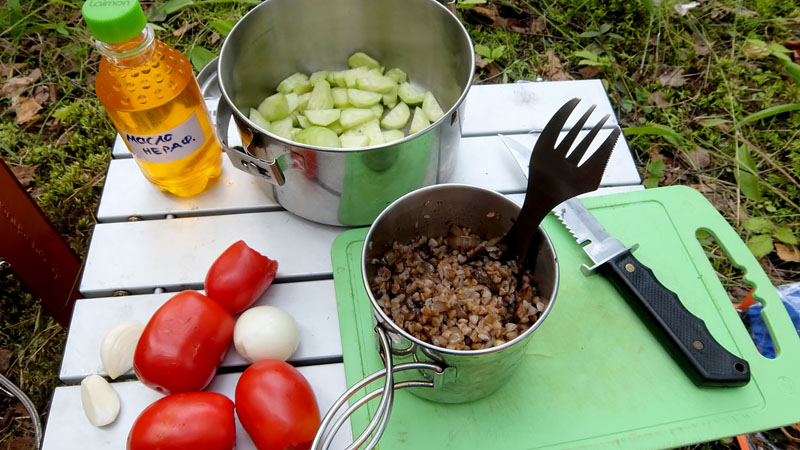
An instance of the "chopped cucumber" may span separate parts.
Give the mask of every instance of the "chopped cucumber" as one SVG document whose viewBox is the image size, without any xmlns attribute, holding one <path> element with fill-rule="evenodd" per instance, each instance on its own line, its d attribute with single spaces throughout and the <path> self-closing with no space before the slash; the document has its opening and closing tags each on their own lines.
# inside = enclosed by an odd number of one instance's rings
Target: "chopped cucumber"
<svg viewBox="0 0 800 450">
<path fill-rule="evenodd" d="M 308 104 L 308 102 L 311 96 L 311 92 L 308 92 L 298 96 L 298 102 L 297 109 L 298 111 L 302 111 L 306 109 Z"/>
<path fill-rule="evenodd" d="M 410 117 L 410 108 L 404 103 L 398 103 L 395 107 L 388 112 L 381 122 L 382 127 L 391 130 L 401 129 L 405 127 Z"/>
<path fill-rule="evenodd" d="M 406 82 L 399 85 L 398 95 L 402 101 L 410 105 L 414 105 L 422 103 L 424 99 L 424 93 L 418 90 Z"/>
<path fill-rule="evenodd" d="M 308 118 L 303 115 L 297 115 L 298 124 L 299 124 L 302 129 L 308 128 L 312 126 L 312 125 Z"/>
<path fill-rule="evenodd" d="M 397 105 L 398 101 L 398 87 L 395 87 L 391 92 L 383 95 L 382 101 L 385 106 L 389 108 L 393 108 Z"/>
<path fill-rule="evenodd" d="M 314 146 L 340 148 L 341 147 L 341 143 L 336 133 L 327 128 L 316 126 L 314 126 L 303 130 L 296 135 L 295 139 L 299 142 Z"/>
<path fill-rule="evenodd" d="M 339 87 L 334 87 L 331 91 L 333 96 L 334 102 L 334 106 L 337 108 L 345 108 L 351 105 L 348 101 L 347 90 L 348 89 Z"/>
<path fill-rule="evenodd" d="M 292 128 L 290 132 L 291 138 L 293 140 L 295 140 L 297 134 L 303 130 L 300 128 Z"/>
<path fill-rule="evenodd" d="M 316 82 L 322 80 L 326 80 L 328 79 L 329 71 L 324 70 L 322 71 L 315 72 L 309 77 L 309 81 L 312 86 L 316 84 Z"/>
<path fill-rule="evenodd" d="M 383 114 L 384 109 L 383 105 L 379 104 L 376 104 L 370 107 L 370 108 L 373 112 L 374 113 L 376 118 L 380 120 Z"/>
<path fill-rule="evenodd" d="M 397 84 L 401 84 L 407 82 L 408 78 L 405 72 L 398 68 L 393 68 L 385 73 L 385 77 L 386 76 L 394 80 Z"/>
<path fill-rule="evenodd" d="M 330 130 L 334 131 L 337 135 L 341 134 L 345 130 L 344 129 L 338 120 L 337 120 L 327 126 Z"/>
<path fill-rule="evenodd" d="M 271 125 L 270 122 L 263 118 L 263 117 L 255 108 L 250 108 L 249 113 L 249 119 L 255 124 L 260 127 L 264 130 L 269 130 Z"/>
<path fill-rule="evenodd" d="M 347 95 L 349 103 L 354 106 L 360 108 L 366 108 L 376 104 L 381 101 L 382 95 L 378 93 L 356 89 L 347 89 Z"/>
<path fill-rule="evenodd" d="M 281 137 L 288 139 L 292 139 L 291 132 L 293 126 L 293 122 L 291 117 L 287 117 L 287 118 L 273 122 L 269 131 Z"/>
<path fill-rule="evenodd" d="M 331 85 L 344 88 L 346 87 L 345 78 L 345 71 L 336 71 L 334 72 L 330 72 L 327 79 Z"/>
<path fill-rule="evenodd" d="M 339 120 L 339 122 L 344 129 L 349 129 L 360 125 L 370 120 L 375 118 L 374 114 L 371 109 L 351 108 L 342 110 Z"/>
<path fill-rule="evenodd" d="M 356 52 L 348 58 L 348 66 L 352 68 L 362 67 L 373 68 L 380 68 L 380 64 L 374 59 L 368 55 L 362 52 Z"/>
<path fill-rule="evenodd" d="M 297 108 L 299 104 L 299 98 L 297 94 L 293 92 L 292 93 L 286 94 L 286 98 L 288 107 L 288 110 L 290 114 L 297 110 Z"/>
<path fill-rule="evenodd" d="M 369 145 L 379 145 L 385 143 L 378 120 L 374 118 L 359 126 L 349 130 L 344 133 L 343 136 L 347 135 L 350 136 L 367 136 L 369 139 Z"/>
<path fill-rule="evenodd" d="M 375 72 L 368 72 L 368 73 L 357 78 L 357 85 L 359 89 L 384 94 L 391 93 L 393 89 L 397 86 L 397 83 L 392 79 Z"/>
<path fill-rule="evenodd" d="M 315 110 L 332 109 L 334 106 L 334 102 L 330 85 L 326 80 L 319 80 L 314 87 L 306 109 L 309 110 Z"/>
<path fill-rule="evenodd" d="M 280 92 L 266 98 L 258 107 L 258 111 L 266 120 L 271 121 L 280 120 L 286 118 L 289 114 L 289 109 L 287 100 L 285 95 Z"/>
<path fill-rule="evenodd" d="M 343 148 L 365 147 L 369 145 L 369 139 L 367 136 L 359 135 L 345 135 L 343 134 L 340 138 L 341 144 Z"/>
<path fill-rule="evenodd" d="M 336 109 L 327 109 L 325 110 L 305 110 L 306 117 L 312 124 L 322 126 L 327 126 L 339 119 L 342 110 Z"/>
<path fill-rule="evenodd" d="M 431 122 L 435 122 L 444 115 L 444 113 L 438 102 L 430 91 L 425 93 L 422 106 L 423 111 Z"/>
<path fill-rule="evenodd" d="M 426 128 L 431 124 L 424 112 L 420 107 L 416 107 L 415 109 L 413 118 L 409 130 L 409 134 L 413 134 Z"/>
<path fill-rule="evenodd" d="M 291 75 L 278 84 L 277 91 L 284 94 L 295 93 L 299 95 L 308 92 L 312 89 L 312 82 L 311 84 L 307 75 L 298 72 Z"/>
<path fill-rule="evenodd" d="M 358 87 L 357 85 L 357 81 L 359 77 L 364 76 L 368 73 L 367 67 L 360 67 L 344 71 L 344 79 L 345 87 L 354 88 Z"/>
<path fill-rule="evenodd" d="M 398 130 L 394 129 L 396 130 L 390 130 L 384 131 L 382 132 L 385 142 L 391 142 L 397 140 L 403 139 L 405 136 L 404 132 L 402 130 Z"/>
</svg>

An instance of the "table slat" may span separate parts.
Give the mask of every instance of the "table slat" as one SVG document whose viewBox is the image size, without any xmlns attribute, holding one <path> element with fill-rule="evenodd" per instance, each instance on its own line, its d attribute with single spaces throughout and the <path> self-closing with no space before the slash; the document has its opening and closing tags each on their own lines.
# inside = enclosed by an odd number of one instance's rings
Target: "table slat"
<svg viewBox="0 0 800 450">
<path fill-rule="evenodd" d="M 142 410 L 164 396 L 136 381 L 111 384 L 120 397 L 121 407 L 119 416 L 115 422 L 107 426 L 100 428 L 91 425 L 86 418 L 81 403 L 80 386 L 68 386 L 56 388 L 50 409 L 42 450 L 124 449 L 130 428 Z M 343 364 L 334 364 L 300 367 L 299 371 L 306 377 L 314 390 L 322 416 L 346 388 Z M 206 390 L 223 394 L 233 400 L 236 384 L 241 374 L 236 373 L 217 376 Z M 236 450 L 255 450 L 253 443 L 237 420 Z M 349 421 L 335 438 L 332 448 L 345 448 L 352 440 Z"/>
<path fill-rule="evenodd" d="M 127 322 L 147 323 L 154 312 L 175 294 L 164 294 L 136 295 L 110 298 L 82 299 L 76 303 L 64 352 L 59 378 L 66 383 L 75 384 L 89 374 L 107 375 L 102 365 L 99 352 L 103 336 L 110 330 L 120 324 Z M 341 361 L 342 351 L 333 280 L 277 284 L 272 286 L 255 305 L 269 305 L 279 307 L 296 319 L 300 333 L 300 345 L 290 361 L 296 364 L 305 365 Z M 225 368 L 242 367 L 249 364 L 231 346 L 221 366 Z M 133 377 L 133 370 L 128 374 Z"/>
</svg>

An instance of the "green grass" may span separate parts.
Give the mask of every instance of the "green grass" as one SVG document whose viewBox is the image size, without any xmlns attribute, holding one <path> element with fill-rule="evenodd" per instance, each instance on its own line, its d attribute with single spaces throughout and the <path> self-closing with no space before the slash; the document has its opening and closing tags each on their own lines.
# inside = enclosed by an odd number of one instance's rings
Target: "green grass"
<svg viewBox="0 0 800 450">
<path fill-rule="evenodd" d="M 685 1 L 573 0 L 550 2 L 496 0 L 457 10 L 485 64 L 477 70 L 476 83 L 494 83 L 555 77 L 602 78 L 647 186 L 686 184 L 701 190 L 748 242 L 775 284 L 800 280 L 800 264 L 782 260 L 777 251 L 780 245 L 796 248 L 800 227 L 800 112 L 791 106 L 800 103 L 800 80 L 781 45 L 800 34 L 800 8 L 794 0 L 705 1 L 682 17 L 673 7 Z M 78 255 L 85 255 L 115 133 L 94 95 L 93 82 L 99 59 L 79 14 L 80 0 L 5 1 L 0 14 L 0 62 L 20 64 L 14 75 L 41 70 L 42 78 L 23 92 L 28 98 L 51 88 L 37 120 L 17 126 L 9 97 L 0 99 L 0 154 L 10 166 L 36 166 L 29 191 Z M 14 351 L 6 375 L 28 392 L 44 413 L 54 385 L 66 333 L 44 314 L 38 301 L 16 280 L 9 268 L 0 264 L 0 348 Z M 223 36 L 254 2 L 173 0 L 152 5 L 144 0 L 158 37 L 185 53 L 198 69 L 218 53 Z M 0 443 L 31 431 L 26 421 L 16 415 L 0 431 Z M 734 293 L 741 280 L 723 260 L 715 265 Z M 728 448 L 727 441 L 695 447 Z M 557 58 L 563 70 L 556 71 L 551 57 Z M 709 254 L 717 254 L 719 249 L 709 242 Z M 2 411 L 13 406 L 3 398 Z"/>
</svg>

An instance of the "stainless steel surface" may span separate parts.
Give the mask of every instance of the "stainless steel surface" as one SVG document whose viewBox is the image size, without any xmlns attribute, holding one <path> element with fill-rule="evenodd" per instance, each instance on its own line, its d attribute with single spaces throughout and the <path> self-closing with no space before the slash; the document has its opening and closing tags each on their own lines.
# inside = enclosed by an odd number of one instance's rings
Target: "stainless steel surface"
<svg viewBox="0 0 800 450">
<path fill-rule="evenodd" d="M 525 201 L 516 220 L 501 241 L 499 245 L 505 245 L 511 253 L 503 256 L 516 259 L 520 267 L 526 267 L 529 247 L 536 241 L 533 231 L 552 209 L 565 200 L 598 188 L 607 163 L 617 139 L 621 132 L 620 128 L 615 128 L 594 153 L 581 163 L 586 152 L 609 116 L 603 117 L 573 149 L 572 145 L 580 131 L 597 106 L 591 105 L 556 147 L 556 142 L 566 122 L 580 101 L 578 98 L 573 98 L 559 108 L 547 124 L 531 153 L 528 168 L 532 172 L 528 178 Z M 522 162 L 517 160 L 523 168 Z"/>
<path fill-rule="evenodd" d="M 366 236 L 362 258 L 363 279 L 378 324 L 387 331 L 397 364 L 408 362 L 428 362 L 441 365 L 446 370 L 421 381 L 433 381 L 434 389 L 411 389 L 417 395 L 437 402 L 456 403 L 470 401 L 489 395 L 505 383 L 523 355 L 532 335 L 551 311 L 558 287 L 558 266 L 552 244 L 543 229 L 539 227 L 540 245 L 536 254 L 536 268 L 532 278 L 540 297 L 548 299 L 548 304 L 538 321 L 517 338 L 500 346 L 487 349 L 466 351 L 443 349 L 417 339 L 395 325 L 379 306 L 369 287 L 370 281 L 376 274 L 375 263 L 395 241 L 406 242 L 419 235 L 444 236 L 448 234 L 450 224 L 454 223 L 469 227 L 477 234 L 488 237 L 501 236 L 508 230 L 519 212 L 519 206 L 505 197 L 495 192 L 467 185 L 443 184 L 419 189 L 397 200 L 378 217 Z M 398 381 L 419 380 L 419 375 L 406 377 L 398 375 Z M 492 218 L 486 216 L 493 211 Z"/>
<path fill-rule="evenodd" d="M 217 131 L 224 144 L 227 133 L 226 107 L 230 105 L 245 148 L 224 147 L 235 167 L 260 175 L 271 184 L 275 199 L 288 210 L 302 217 L 326 224 L 351 226 L 368 224 L 392 201 L 411 190 L 436 183 L 450 176 L 459 142 L 464 110 L 463 101 L 469 89 L 474 71 L 474 52 L 469 36 L 457 18 L 445 7 L 433 0 L 268 0 L 255 7 L 235 25 L 223 44 L 218 64 L 219 84 L 223 97 L 217 110 Z M 408 73 L 413 83 L 433 92 L 446 114 L 427 129 L 399 141 L 367 149 L 337 149 L 296 144 L 262 129 L 247 119 L 249 108 L 254 107 L 284 78 L 293 73 L 341 68 L 349 55 L 358 50 L 365 51 L 389 67 L 400 67 Z"/>
<path fill-rule="evenodd" d="M 586 269 L 593 270 L 615 256 L 629 249 L 617 239 L 612 237 L 607 231 L 594 217 L 591 213 L 576 197 L 564 202 L 555 209 L 555 214 L 563 223 L 580 244 L 590 241 L 590 244 L 581 246 L 585 252 L 596 265 Z"/>
</svg>

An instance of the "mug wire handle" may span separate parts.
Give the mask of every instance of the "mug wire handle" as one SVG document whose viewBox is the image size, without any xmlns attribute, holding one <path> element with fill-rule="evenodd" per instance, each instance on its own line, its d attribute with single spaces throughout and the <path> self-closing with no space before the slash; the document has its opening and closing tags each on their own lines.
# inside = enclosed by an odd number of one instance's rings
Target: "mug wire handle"
<svg viewBox="0 0 800 450">
<path fill-rule="evenodd" d="M 394 374 L 406 370 L 431 370 L 440 374 L 444 369 L 438 365 L 427 363 L 409 363 L 393 366 L 391 349 L 385 331 L 381 326 L 377 324 L 375 331 L 378 336 L 385 367 L 361 380 L 342 394 L 334 403 L 326 414 L 321 423 L 311 447 L 314 450 L 327 450 L 330 446 L 334 437 L 341 427 L 358 409 L 371 400 L 382 395 L 378 408 L 365 430 L 346 449 L 353 450 L 358 448 L 375 432 L 372 438 L 364 449 L 371 450 L 375 447 L 386 428 L 393 404 L 395 390 L 410 387 L 433 387 L 433 382 L 413 381 L 394 383 Z M 348 400 L 357 392 L 380 377 L 385 377 L 384 386 L 368 393 L 347 409 L 333 423 L 334 419 Z"/>
</svg>

